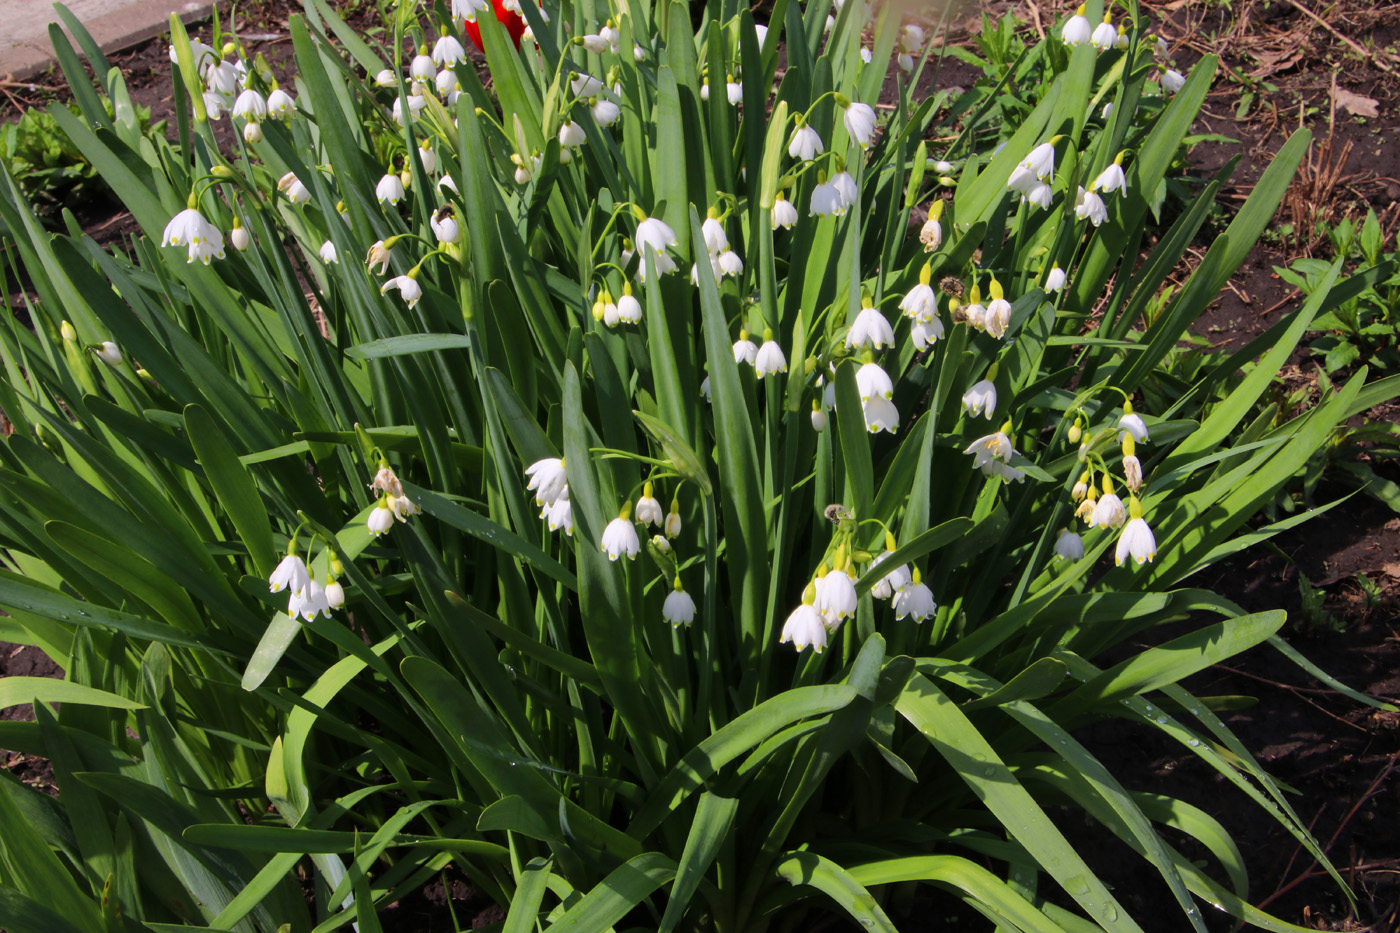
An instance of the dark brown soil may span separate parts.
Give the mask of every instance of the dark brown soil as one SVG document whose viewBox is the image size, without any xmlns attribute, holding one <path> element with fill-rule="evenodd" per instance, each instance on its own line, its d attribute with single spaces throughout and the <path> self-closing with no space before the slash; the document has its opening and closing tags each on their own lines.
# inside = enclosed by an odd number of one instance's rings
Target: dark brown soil
<svg viewBox="0 0 1400 933">
<path fill-rule="evenodd" d="M 1400 218 L 1400 126 L 1393 115 L 1400 100 L 1400 4 L 1389 0 L 1221 0 L 1142 0 L 1144 12 L 1168 40 L 1183 71 L 1208 53 L 1222 56 L 1221 71 L 1195 131 L 1228 136 L 1237 142 L 1201 144 L 1190 155 L 1194 172 L 1205 177 L 1237 153 L 1243 161 L 1222 198 L 1227 211 L 1207 228 L 1175 278 L 1182 282 L 1287 137 L 1300 124 L 1313 130 L 1315 146 L 1271 229 L 1194 331 L 1216 347 L 1236 348 L 1298 306 L 1298 297 L 1272 270 L 1304 255 L 1329 255 L 1321 225 L 1376 212 L 1392 245 Z M 1185 686 L 1197 695 L 1249 695 L 1259 702 L 1222 718 L 1275 777 L 1298 791 L 1293 804 L 1354 890 L 1355 907 L 1281 828 L 1194 756 L 1145 730 L 1105 722 L 1081 734 L 1129 789 L 1167 793 L 1195 804 L 1218 818 L 1238 841 L 1251 874 L 1251 900 L 1287 921 L 1320 930 L 1400 932 L 1400 714 L 1377 711 L 1329 690 L 1271 649 L 1261 648 L 1194 676 Z M 1193 584 L 1217 589 L 1251 612 L 1283 607 L 1290 615 L 1283 637 L 1326 671 L 1371 696 L 1400 702 L 1400 518 L 1376 501 L 1359 494 L 1317 520 L 1202 574 Z M 482 926 L 503 918 L 460 877 L 448 876 L 385 911 L 381 921 L 391 933 Z M 1067 828 L 1146 931 L 1168 933 L 1184 928 L 1162 882 L 1110 847 L 1097 845 L 1089 827 Z M 173 124 L 165 43 L 157 40 L 110 58 L 124 70 L 134 100 Z M 241 4 L 241 32 L 265 37 L 248 42 L 281 72 L 290 55 L 286 18 L 296 6 L 285 0 Z M 77 218 L 100 242 L 119 246 L 135 226 L 113 201 L 81 205 Z M 981 929 L 970 910 L 956 902 L 919 898 L 909 929 Z M 61 676 L 61 671 L 37 650 L 0 644 L 0 676 Z M 38 90 L 9 86 L 0 91 L 0 121 L 60 95 L 61 78 L 37 78 Z M 0 767 L 52 793 L 48 762 L 0 751 Z M 1026 0 L 1014 6 L 1028 31 L 1041 30 L 1057 11 Z M 938 77 L 940 86 L 973 83 L 976 70 L 949 57 Z M 1315 362 L 1302 352 L 1289 362 L 1289 388 L 1315 381 Z M 1322 609 L 1304 613 L 1300 576 L 1324 594 Z M 361 31 L 373 29 L 373 5 L 364 3 L 351 14 Z M 963 41 L 976 20 L 955 27 L 953 41 Z M 32 718 L 26 708 L 10 708 L 0 718 Z M 1212 930 L 1230 928 L 1221 915 L 1206 915 Z M 1001 0 L 987 5 L 994 16 L 1014 7 Z M 1319 505 L 1346 493 L 1323 487 Z M 1395 406 L 1371 414 L 1395 424 Z M 1373 101 L 1377 117 L 1358 115 Z M 1368 597 L 1362 576 L 1375 585 Z"/>
</svg>

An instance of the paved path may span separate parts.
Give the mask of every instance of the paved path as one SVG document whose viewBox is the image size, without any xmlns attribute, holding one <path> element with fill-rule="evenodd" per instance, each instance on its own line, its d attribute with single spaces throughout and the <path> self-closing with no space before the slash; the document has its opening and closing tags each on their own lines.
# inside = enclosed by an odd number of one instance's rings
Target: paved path
<svg viewBox="0 0 1400 933">
<path fill-rule="evenodd" d="M 170 12 L 178 12 L 182 20 L 189 22 L 208 16 L 212 5 L 208 0 L 68 0 L 67 6 L 106 52 L 125 48 L 168 30 Z M 0 0 L 0 79 L 24 80 L 45 69 L 54 61 L 47 26 L 58 19 L 51 0 Z"/>
</svg>

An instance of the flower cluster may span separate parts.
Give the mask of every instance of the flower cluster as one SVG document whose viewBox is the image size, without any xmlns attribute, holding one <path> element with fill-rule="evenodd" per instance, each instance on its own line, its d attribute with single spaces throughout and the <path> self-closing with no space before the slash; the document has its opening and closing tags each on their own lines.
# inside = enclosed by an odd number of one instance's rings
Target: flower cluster
<svg viewBox="0 0 1400 933">
<path fill-rule="evenodd" d="M 1080 459 L 1088 463 L 1071 490 L 1071 498 L 1078 503 L 1074 515 L 1090 529 L 1103 528 L 1119 532 L 1114 562 L 1121 566 L 1129 556 L 1139 565 L 1155 558 L 1157 548 L 1154 535 L 1144 518 L 1139 493 L 1144 485 L 1143 469 L 1136 455 L 1136 445 L 1149 439 L 1147 424 L 1126 399 L 1116 428 L 1099 434 L 1112 440 L 1114 433 L 1121 452 L 1121 479 L 1129 494 L 1126 504 L 1115 492 L 1114 480 L 1094 441 L 1081 441 L 1083 413 L 1078 413 L 1068 435 L 1071 442 L 1080 442 Z M 1062 533 L 1055 546 L 1056 559 L 1080 559 L 1084 553 L 1082 538 L 1068 527 Z"/>
<path fill-rule="evenodd" d="M 330 570 L 323 582 L 314 578 L 306 564 L 297 553 L 296 535 L 293 535 L 286 555 L 269 576 L 269 591 L 275 594 L 285 590 L 289 592 L 289 600 L 285 615 L 294 619 L 299 617 L 309 623 L 319 615 L 329 615 L 332 610 L 341 608 L 346 601 L 343 587 L 337 580 L 342 569 L 338 557 L 331 551 L 329 555 Z"/>
<path fill-rule="evenodd" d="M 421 513 L 421 508 L 404 493 L 401 482 L 387 462 L 381 459 L 379 468 L 368 488 L 380 493 L 377 506 L 371 510 L 367 523 L 369 530 L 377 537 L 386 533 L 393 527 L 395 520 L 401 523 L 407 522 L 408 518 Z"/>
</svg>

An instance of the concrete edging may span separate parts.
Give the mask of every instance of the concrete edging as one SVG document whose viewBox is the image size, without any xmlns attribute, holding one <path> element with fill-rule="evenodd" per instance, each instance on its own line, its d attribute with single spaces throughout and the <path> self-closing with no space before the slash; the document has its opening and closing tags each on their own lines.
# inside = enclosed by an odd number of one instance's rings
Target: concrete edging
<svg viewBox="0 0 1400 933">
<path fill-rule="evenodd" d="M 69 0 L 66 6 L 91 34 L 104 52 L 123 50 L 169 30 L 169 14 L 177 11 L 182 21 L 188 23 L 208 18 L 213 6 L 208 0 L 98 0 Z M 4 26 L 0 26 L 0 78 L 23 81 L 43 71 L 56 61 L 49 36 L 49 24 L 59 20 L 50 0 L 5 0 Z"/>
</svg>

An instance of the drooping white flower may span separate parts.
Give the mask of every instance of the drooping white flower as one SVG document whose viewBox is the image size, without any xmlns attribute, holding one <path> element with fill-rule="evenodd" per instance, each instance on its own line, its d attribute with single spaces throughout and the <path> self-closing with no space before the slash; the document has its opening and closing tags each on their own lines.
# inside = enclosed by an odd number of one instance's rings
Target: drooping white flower
<svg viewBox="0 0 1400 933">
<path fill-rule="evenodd" d="M 799 216 L 796 208 L 786 198 L 784 194 L 780 192 L 777 196 L 771 214 L 771 223 L 774 230 L 781 226 L 786 229 L 790 229 L 797 223 Z"/>
<path fill-rule="evenodd" d="M 622 555 L 634 560 L 640 549 L 640 542 L 635 526 L 628 516 L 629 506 L 624 506 L 623 513 L 611 521 L 604 531 L 601 538 L 601 548 L 607 555 L 610 561 L 615 561 Z"/>
<path fill-rule="evenodd" d="M 563 494 L 567 483 L 565 461 L 560 458 L 545 458 L 532 463 L 525 471 L 526 476 L 530 478 L 526 490 L 536 493 L 536 503 L 542 505 L 552 504 Z"/>
<path fill-rule="evenodd" d="M 424 171 L 427 175 L 435 173 L 438 166 L 438 159 L 437 154 L 430 140 L 424 139 L 418 144 L 418 155 Z"/>
<path fill-rule="evenodd" d="M 1088 43 L 1092 35 L 1092 25 L 1085 15 L 1086 11 L 1085 6 L 1081 4 L 1071 18 L 1067 20 L 1062 30 L 1062 41 L 1066 46 L 1077 47 Z"/>
<path fill-rule="evenodd" d="M 804 602 L 791 613 L 785 622 L 779 644 L 793 643 L 795 649 L 800 652 L 811 646 L 818 655 L 823 652 L 828 640 L 828 631 L 819 612 L 810 603 Z"/>
<path fill-rule="evenodd" d="M 587 140 L 586 132 L 577 122 L 569 120 L 564 122 L 559 131 L 560 144 L 567 148 L 574 148 L 584 144 Z"/>
<path fill-rule="evenodd" d="M 103 341 L 100 346 L 95 352 L 106 364 L 114 368 L 121 365 L 123 361 L 123 357 L 117 344 L 112 341 Z"/>
<path fill-rule="evenodd" d="M 225 96 L 213 91 L 204 91 L 202 97 L 208 119 L 214 121 L 218 121 L 229 107 L 230 102 Z"/>
<path fill-rule="evenodd" d="M 858 190 L 851 175 L 845 171 L 841 171 L 833 175 L 830 181 L 831 186 L 835 188 L 844 203 L 845 209 L 855 205 L 858 198 Z"/>
<path fill-rule="evenodd" d="M 602 81 L 588 74 L 580 74 L 571 79 L 570 87 L 574 95 L 580 98 L 588 98 L 599 94 L 605 89 Z"/>
<path fill-rule="evenodd" d="M 1012 307 L 1009 301 L 1005 299 L 999 282 L 993 278 L 990 288 L 992 299 L 987 305 L 983 318 L 983 329 L 993 337 L 1000 339 L 1004 336 L 1009 326 Z"/>
<path fill-rule="evenodd" d="M 1009 176 L 1007 186 L 1009 190 L 1014 190 L 1025 196 L 1034 188 L 1041 184 L 1034 171 L 1022 163 L 1017 165 Z"/>
<path fill-rule="evenodd" d="M 876 125 L 876 116 L 874 110 L 867 104 L 851 101 L 844 108 L 843 121 L 848 134 L 864 149 L 868 149 L 872 141 Z"/>
<path fill-rule="evenodd" d="M 238 85 L 239 73 L 237 66 L 227 61 L 219 61 L 208 68 L 203 75 L 206 85 L 208 89 L 227 97 L 232 95 Z"/>
<path fill-rule="evenodd" d="M 1048 210 L 1051 206 L 1053 199 L 1053 189 L 1049 183 L 1041 183 L 1031 188 L 1024 198 L 1033 205 Z"/>
<path fill-rule="evenodd" d="M 324 596 L 329 609 L 332 610 L 343 608 L 345 601 L 345 594 L 343 585 L 333 578 L 324 586 Z"/>
<path fill-rule="evenodd" d="M 1131 505 L 1133 516 L 1124 526 L 1115 550 L 1115 564 L 1121 566 L 1127 557 L 1131 556 L 1137 565 L 1154 560 L 1157 549 L 1155 538 L 1149 526 L 1141 516 L 1141 509 L 1135 497 Z"/>
<path fill-rule="evenodd" d="M 573 532 L 573 521 L 571 501 L 568 496 L 567 486 L 564 491 L 554 502 L 544 505 L 540 517 L 546 521 L 550 532 L 561 530 L 567 535 L 571 537 Z"/>
<path fill-rule="evenodd" d="M 467 60 L 466 51 L 460 42 L 453 35 L 443 35 L 435 42 L 431 55 L 432 59 L 436 65 L 442 68 L 451 68 L 458 63 Z"/>
<path fill-rule="evenodd" d="M 1080 535 L 1067 528 L 1063 530 L 1057 539 L 1054 548 L 1054 553 L 1056 560 L 1078 560 L 1083 558 L 1085 553 L 1082 539 Z"/>
<path fill-rule="evenodd" d="M 1127 517 L 1126 509 L 1122 501 L 1117 495 L 1110 491 L 1103 494 L 1097 501 L 1088 523 L 1090 527 L 1100 527 L 1117 528 L 1123 525 Z"/>
<path fill-rule="evenodd" d="M 892 327 L 882 313 L 867 303 L 858 314 L 847 334 L 845 343 L 848 348 L 857 349 L 864 346 L 868 346 L 875 350 L 894 345 L 894 335 Z"/>
<path fill-rule="evenodd" d="M 407 275 L 401 275 L 390 279 L 381 286 L 381 295 L 392 289 L 397 289 L 409 308 L 413 308 L 422 297 L 422 288 L 413 276 Z"/>
<path fill-rule="evenodd" d="M 394 87 L 397 83 L 397 79 L 394 72 L 388 69 L 382 69 L 375 75 L 374 82 L 378 87 Z"/>
<path fill-rule="evenodd" d="M 206 219 L 195 207 L 191 206 L 174 216 L 164 229 L 162 243 L 167 246 L 186 246 L 188 250 L 187 262 L 200 261 L 207 266 L 211 258 L 224 258 L 224 237 L 219 228 Z"/>
<path fill-rule="evenodd" d="M 928 322 L 937 317 L 937 297 L 931 285 L 931 266 L 926 262 L 921 269 L 919 282 L 902 299 L 899 306 L 906 316 L 917 322 Z"/>
<path fill-rule="evenodd" d="M 666 538 L 675 538 L 680 534 L 682 527 L 682 521 L 678 511 L 678 500 L 673 497 L 670 510 L 667 514 L 664 521 L 663 531 Z"/>
<path fill-rule="evenodd" d="M 873 60 L 873 52 L 869 47 L 862 45 L 859 51 L 859 53 L 861 60 L 864 64 L 870 64 Z"/>
<path fill-rule="evenodd" d="M 419 113 L 426 105 L 426 98 L 421 95 L 412 94 L 407 97 L 410 121 L 416 119 Z M 405 126 L 405 121 L 402 109 L 402 98 L 396 96 L 392 105 L 392 117 L 399 126 Z"/>
<path fill-rule="evenodd" d="M 312 580 L 300 595 L 294 594 L 289 602 L 289 608 L 288 615 L 299 615 L 306 622 L 313 622 L 318 615 L 330 616 L 331 608 L 324 587 L 319 581 Z M 291 611 L 294 603 L 296 612 Z"/>
<path fill-rule="evenodd" d="M 1005 431 L 998 431 L 977 439 L 971 443 L 964 453 L 974 456 L 973 468 L 977 469 L 994 460 L 1005 462 L 1009 460 L 1014 453 L 1014 447 Z"/>
<path fill-rule="evenodd" d="M 371 511 L 367 519 L 367 527 L 372 534 L 377 537 L 388 532 L 394 523 L 394 514 L 390 507 L 387 498 L 380 500 L 380 504 Z"/>
<path fill-rule="evenodd" d="M 284 120 L 290 120 L 295 113 L 295 99 L 279 87 L 272 90 L 266 101 L 267 114 L 272 118 Z"/>
<path fill-rule="evenodd" d="M 619 54 L 621 47 L 621 34 L 614 24 L 613 19 L 608 19 L 599 31 L 599 35 L 604 41 L 610 51 L 614 54 Z"/>
<path fill-rule="evenodd" d="M 1131 435 L 1136 443 L 1140 443 L 1149 439 L 1148 429 L 1141 417 L 1132 411 L 1130 403 L 1124 405 L 1125 410 L 1119 421 L 1118 426 L 1120 433 L 1119 438 L 1120 444 L 1125 436 Z"/>
<path fill-rule="evenodd" d="M 425 45 L 412 60 L 409 69 L 410 77 L 416 80 L 426 82 L 434 79 L 437 72 L 437 64 L 428 53 Z"/>
<path fill-rule="evenodd" d="M 696 606 L 691 596 L 680 587 L 680 579 L 677 575 L 673 589 L 668 595 L 663 605 L 662 614 L 664 620 L 670 623 L 675 627 L 693 622 L 696 612 Z"/>
<path fill-rule="evenodd" d="M 1099 191 L 1105 194 L 1126 189 L 1126 179 L 1121 164 L 1115 161 L 1107 166 L 1090 185 L 1090 191 Z"/>
<path fill-rule="evenodd" d="M 235 224 L 229 235 L 229 242 L 237 251 L 246 251 L 251 244 L 251 235 L 249 231 L 239 223 L 237 218 L 235 218 Z"/>
<path fill-rule="evenodd" d="M 454 18 L 461 18 L 468 22 L 476 22 L 478 12 L 489 12 L 493 9 L 489 0 L 451 0 L 450 6 L 451 14 Z"/>
<path fill-rule="evenodd" d="M 730 245 L 723 225 L 718 218 L 720 213 L 714 208 L 710 208 L 702 225 L 702 234 L 708 252 L 717 254 L 729 249 Z"/>
<path fill-rule="evenodd" d="M 449 107 L 454 104 L 457 96 L 460 92 L 460 83 L 456 74 L 451 68 L 443 68 L 438 73 L 435 79 L 435 83 L 439 96 L 446 98 Z"/>
<path fill-rule="evenodd" d="M 741 83 L 733 79 L 733 76 L 728 76 L 726 82 L 726 97 L 729 104 L 735 106 L 741 103 L 743 98 L 743 87 Z"/>
<path fill-rule="evenodd" d="M 396 204 L 405 197 L 405 189 L 399 174 L 395 172 L 388 172 L 381 178 L 376 187 L 375 196 L 380 203 Z"/>
<path fill-rule="evenodd" d="M 627 323 L 634 324 L 641 321 L 643 314 L 643 308 L 638 299 L 632 294 L 630 285 L 624 283 L 624 293 L 618 300 L 616 306 L 619 323 Z"/>
<path fill-rule="evenodd" d="M 634 512 L 635 522 L 645 525 L 655 525 L 659 527 L 663 524 L 664 518 L 661 505 L 654 497 L 652 482 L 647 482 L 644 487 L 643 495 L 638 499 Z"/>
<path fill-rule="evenodd" d="M 925 37 L 924 29 L 916 24 L 906 24 L 901 27 L 897 40 L 899 49 L 906 54 L 918 54 L 924 45 Z"/>
<path fill-rule="evenodd" d="M 377 274 L 382 275 L 386 272 L 391 258 L 392 246 L 386 246 L 385 241 L 379 240 L 374 243 L 367 252 L 366 259 L 367 268 Z M 322 258 L 326 258 L 323 251 Z M 334 251 L 334 245 L 331 250 Z"/>
<path fill-rule="evenodd" d="M 805 162 L 811 161 L 818 155 L 824 152 L 824 145 L 819 135 L 813 127 L 803 122 L 794 131 L 790 139 L 788 150 L 790 156 Z"/>
<path fill-rule="evenodd" d="M 944 326 L 940 317 L 934 316 L 928 322 L 916 321 L 912 323 L 910 333 L 911 337 L 917 350 L 922 351 L 926 350 L 944 335 Z"/>
<path fill-rule="evenodd" d="M 811 415 L 811 423 L 814 430 L 819 433 L 824 431 L 828 425 L 828 416 L 825 410 L 820 403 L 814 400 Z"/>
<path fill-rule="evenodd" d="M 595 121 L 599 126 L 606 127 L 610 126 L 620 118 L 620 107 L 614 102 L 603 97 L 591 98 L 590 105 L 590 111 Z"/>
<path fill-rule="evenodd" d="M 714 261 L 720 275 L 725 276 L 736 277 L 742 274 L 744 267 L 742 259 L 732 250 L 726 250 L 718 254 Z"/>
<path fill-rule="evenodd" d="M 972 386 L 962 397 L 962 402 L 965 412 L 969 415 L 975 417 L 979 414 L 983 417 L 990 419 L 994 416 L 997 404 L 997 391 L 994 383 L 988 379 L 983 379 Z"/>
<path fill-rule="evenodd" d="M 461 235 L 459 222 L 451 205 L 445 205 L 434 213 L 430 218 L 430 227 L 437 241 L 444 244 L 456 244 L 460 239 Z"/>
<path fill-rule="evenodd" d="M 922 582 L 918 569 L 914 568 L 911 573 L 912 582 L 895 593 L 891 603 L 898 621 L 910 616 L 917 622 L 922 622 L 930 618 L 936 613 L 937 608 L 931 589 Z"/>
<path fill-rule="evenodd" d="M 840 193 L 834 186 L 823 180 L 813 190 L 810 206 L 810 214 L 814 216 L 843 216 L 847 209 L 847 205 Z"/>
<path fill-rule="evenodd" d="M 1066 282 L 1066 273 L 1055 263 L 1046 278 L 1044 285 L 1044 290 L 1048 293 L 1053 293 L 1062 289 Z"/>
<path fill-rule="evenodd" d="M 877 364 L 872 361 L 863 364 L 856 372 L 856 382 L 862 402 L 866 402 L 877 396 L 886 399 L 891 398 L 893 391 L 892 381 L 888 374 Z"/>
<path fill-rule="evenodd" d="M 658 255 L 664 254 L 667 248 L 676 245 L 678 241 L 677 236 L 671 227 L 656 217 L 648 217 L 639 221 L 635 239 L 638 249 L 649 248 Z"/>
<path fill-rule="evenodd" d="M 742 364 L 746 363 L 753 365 L 756 360 L 758 348 L 750 339 L 747 330 L 741 330 L 739 338 L 733 345 L 733 353 L 736 364 Z"/>
<path fill-rule="evenodd" d="M 1102 199 L 1096 192 L 1087 191 L 1080 186 L 1076 202 L 1075 213 L 1079 219 L 1088 219 L 1096 228 L 1108 219 L 1106 205 Z"/>
<path fill-rule="evenodd" d="M 307 567 L 301 557 L 293 553 L 288 553 L 279 563 L 269 577 L 269 592 L 276 593 L 288 589 L 293 593 L 302 591 L 310 582 L 310 575 Z"/>
<path fill-rule="evenodd" d="M 872 597 L 879 599 L 888 599 L 911 582 L 911 577 L 908 566 L 903 563 L 892 568 L 873 585 L 870 591 Z M 887 550 L 875 557 L 871 564 L 871 569 L 881 565 L 890 557 L 893 549 L 888 547 L 893 541 L 892 534 L 887 541 Z"/>
<path fill-rule="evenodd" d="M 1173 95 L 1180 91 L 1186 82 L 1186 77 L 1182 74 L 1174 69 L 1167 69 L 1162 75 L 1160 80 L 1163 91 L 1169 95 Z"/>
<path fill-rule="evenodd" d="M 218 61 L 219 57 L 215 50 L 210 46 L 194 38 L 189 38 L 189 45 L 193 62 L 197 72 L 202 73 Z M 178 65 L 179 59 L 176 48 L 173 44 L 169 46 L 169 59 L 171 64 Z"/>
<path fill-rule="evenodd" d="M 787 363 L 786 358 L 780 346 L 773 338 L 771 330 L 765 330 L 763 343 L 756 352 L 753 363 L 756 375 L 761 379 L 768 375 L 787 371 Z"/>
<path fill-rule="evenodd" d="M 862 407 L 862 411 L 868 432 L 873 434 L 882 431 L 893 434 L 897 432 L 899 425 L 899 414 L 897 408 L 890 399 L 877 395 L 864 402 Z"/>
<path fill-rule="evenodd" d="M 1054 145 L 1050 142 L 1045 142 L 1037 146 L 1019 163 L 1019 167 L 1023 167 L 1032 173 L 1037 180 L 1046 181 L 1052 180 L 1054 175 L 1055 155 Z"/>
<path fill-rule="evenodd" d="M 844 619 L 854 615 L 857 608 L 858 600 L 854 585 L 855 579 L 844 570 L 834 570 L 817 577 L 815 606 L 828 630 L 835 630 Z"/>
<path fill-rule="evenodd" d="M 1118 30 L 1111 22 L 1111 18 L 1106 14 L 1104 19 L 1093 31 L 1090 38 L 1091 44 L 1101 52 L 1111 50 L 1116 47 L 1118 39 Z"/>
</svg>

